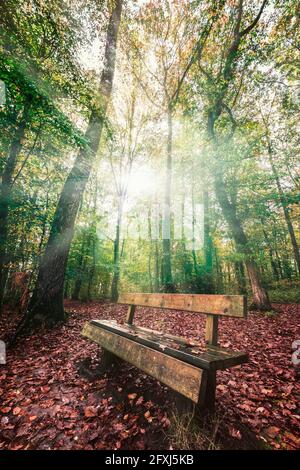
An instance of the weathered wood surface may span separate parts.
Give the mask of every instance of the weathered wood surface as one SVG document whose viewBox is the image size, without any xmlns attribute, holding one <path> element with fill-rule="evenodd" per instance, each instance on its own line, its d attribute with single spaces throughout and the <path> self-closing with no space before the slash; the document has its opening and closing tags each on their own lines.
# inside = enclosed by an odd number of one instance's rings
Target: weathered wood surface
<svg viewBox="0 0 300 470">
<path fill-rule="evenodd" d="M 82 335 L 94 341 L 112 353 L 142 370 L 193 401 L 201 406 L 204 402 L 206 388 L 207 372 L 163 353 L 131 340 L 119 334 L 114 333 L 98 326 L 94 323 L 86 323 L 83 329 Z"/>
<path fill-rule="evenodd" d="M 133 322 L 136 306 L 134 305 L 129 305 L 127 314 L 126 321 L 128 324 L 132 324 Z"/>
<path fill-rule="evenodd" d="M 118 303 L 130 305 L 144 306 L 161 308 L 196 312 L 206 314 L 245 318 L 247 314 L 247 305 L 245 296 L 237 295 L 213 295 L 191 294 L 158 294 L 136 293 L 124 293 L 119 296 Z"/>
<path fill-rule="evenodd" d="M 206 323 L 205 338 L 206 343 L 210 345 L 217 345 L 218 343 L 218 316 L 211 315 L 207 315 Z"/>
<path fill-rule="evenodd" d="M 90 324 L 100 329 L 101 328 L 123 336 L 135 342 L 156 350 L 199 368 L 207 370 L 221 370 L 244 363 L 248 361 L 248 355 L 243 352 L 237 352 L 227 349 L 208 345 L 203 348 L 199 347 L 195 342 L 187 341 L 186 339 L 168 334 L 163 334 L 157 331 L 142 327 L 125 325 L 120 325 L 114 321 L 104 320 L 92 320 Z"/>
</svg>

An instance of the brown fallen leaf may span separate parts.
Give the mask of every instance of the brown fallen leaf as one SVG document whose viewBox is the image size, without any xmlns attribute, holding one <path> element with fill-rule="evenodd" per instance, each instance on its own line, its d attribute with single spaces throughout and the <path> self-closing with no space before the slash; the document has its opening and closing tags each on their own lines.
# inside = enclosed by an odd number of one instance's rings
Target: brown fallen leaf
<svg viewBox="0 0 300 470">
<path fill-rule="evenodd" d="M 141 396 L 141 398 L 140 396 L 136 402 L 136 405 L 141 405 L 142 404 L 144 400 L 143 396 Z"/>
<path fill-rule="evenodd" d="M 278 427 L 274 426 L 271 426 L 267 428 L 266 431 L 265 431 L 268 436 L 269 437 L 273 439 L 279 434 L 280 430 Z"/>
<path fill-rule="evenodd" d="M 240 440 L 242 437 L 241 433 L 240 431 L 235 429 L 236 428 L 230 428 L 229 431 L 230 436 L 231 436 Z"/>
<path fill-rule="evenodd" d="M 11 409 L 11 407 L 10 406 L 6 407 L 1 408 L 0 412 L 1 411 L 3 413 L 9 413 Z"/>
<path fill-rule="evenodd" d="M 97 409 L 93 406 L 87 406 L 84 411 L 84 413 L 85 417 L 90 418 L 88 417 L 93 417 L 97 416 Z"/>
<path fill-rule="evenodd" d="M 128 399 L 130 400 L 134 400 L 137 396 L 137 394 L 135 393 L 130 393 L 132 394 L 128 394 Z"/>
</svg>

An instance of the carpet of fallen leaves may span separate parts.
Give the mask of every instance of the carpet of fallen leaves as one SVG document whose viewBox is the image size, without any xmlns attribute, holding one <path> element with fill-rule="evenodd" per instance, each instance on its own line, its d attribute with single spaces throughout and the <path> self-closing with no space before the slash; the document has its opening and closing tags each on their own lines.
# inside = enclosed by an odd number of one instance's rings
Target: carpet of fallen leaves
<svg viewBox="0 0 300 470">
<path fill-rule="evenodd" d="M 168 388 L 126 363 L 114 372 L 92 381 L 87 380 L 80 372 L 82 361 L 91 359 L 91 366 L 96 365 L 101 359 L 97 345 L 81 337 L 80 332 L 84 322 L 94 318 L 124 320 L 127 307 L 105 303 L 82 303 L 69 301 L 65 304 L 70 316 L 67 323 L 47 332 L 40 332 L 29 337 L 20 339 L 7 353 L 7 365 L 0 365 L 0 449 L 170 449 L 168 434 L 173 396 Z M 292 342 L 300 337 L 300 304 L 278 304 L 274 306 L 278 313 L 271 316 L 252 311 L 246 321 L 233 319 L 220 319 L 220 345 L 249 353 L 250 359 L 248 364 L 218 372 L 217 389 L 217 415 L 220 419 L 217 435 L 221 448 L 255 448 L 296 449 L 300 447 L 299 424 L 299 403 L 300 389 L 296 374 L 291 362 Z M 138 308 L 135 323 L 202 342 L 204 328 L 204 316 L 185 312 Z M 6 312 L 0 322 L 0 337 L 12 330 L 18 318 L 10 312 Z"/>
</svg>

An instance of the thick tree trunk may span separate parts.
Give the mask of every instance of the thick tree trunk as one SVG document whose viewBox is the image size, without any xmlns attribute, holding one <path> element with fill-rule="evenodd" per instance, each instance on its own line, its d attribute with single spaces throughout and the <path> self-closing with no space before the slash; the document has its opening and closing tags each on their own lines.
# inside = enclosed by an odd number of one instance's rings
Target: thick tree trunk
<svg viewBox="0 0 300 470">
<path fill-rule="evenodd" d="M 20 154 L 22 147 L 22 141 L 24 138 L 30 107 L 30 103 L 26 103 L 24 107 L 23 115 L 16 129 L 14 137 L 9 150 L 8 156 L 2 176 L 2 182 L 0 188 L 0 313 L 2 308 L 3 300 L 8 272 L 8 264 L 11 257 L 7 250 L 8 224 L 9 207 L 11 195 L 11 191 L 13 180 L 13 175 L 16 167 L 18 155 Z"/>
<path fill-rule="evenodd" d="M 253 294 L 253 303 L 252 307 L 264 311 L 270 310 L 271 306 L 267 292 L 263 286 L 258 269 L 254 260 L 248 244 L 247 238 L 242 226 L 236 214 L 235 208 L 229 200 L 223 178 L 219 167 L 214 174 L 214 186 L 217 199 L 225 219 L 231 231 L 236 244 L 239 251 L 243 253 L 245 258 L 244 262 L 246 266 Z"/>
<path fill-rule="evenodd" d="M 65 272 L 71 242 L 73 237 L 75 220 L 99 145 L 108 102 L 111 92 L 115 65 L 116 45 L 122 6 L 122 0 L 116 0 L 110 19 L 107 31 L 104 68 L 102 73 L 99 90 L 102 98 L 101 109 L 94 109 L 91 114 L 85 136 L 89 145 L 80 151 L 68 176 L 63 188 L 55 213 L 48 242 L 44 254 L 41 259 L 36 284 L 27 314 L 26 323 L 35 324 L 43 324 L 50 326 L 65 319 L 65 314 L 63 304 L 63 292 Z"/>
<path fill-rule="evenodd" d="M 224 181 L 224 169 L 222 163 L 222 158 L 218 151 L 218 141 L 215 134 L 215 123 L 222 111 L 221 102 L 216 104 L 216 107 L 211 109 L 208 114 L 207 130 L 216 156 L 213 171 L 214 188 L 217 200 L 221 208 L 224 217 L 230 229 L 237 248 L 244 256 L 244 260 L 247 270 L 253 294 L 253 308 L 263 311 L 271 310 L 271 306 L 267 291 L 263 287 L 259 272 L 254 260 L 253 255 L 248 244 L 247 238 L 240 221 L 237 216 L 235 205 L 230 201 L 226 185 Z"/>
<path fill-rule="evenodd" d="M 163 290 L 166 292 L 174 292 L 175 288 L 173 281 L 171 261 L 171 194 L 172 172 L 172 140 L 173 138 L 172 109 L 169 105 L 168 110 L 168 129 L 167 152 L 166 178 L 165 185 L 164 209 L 163 222 L 163 254 L 162 252 L 163 260 L 162 259 L 163 265 L 162 269 L 163 273 Z"/>
</svg>

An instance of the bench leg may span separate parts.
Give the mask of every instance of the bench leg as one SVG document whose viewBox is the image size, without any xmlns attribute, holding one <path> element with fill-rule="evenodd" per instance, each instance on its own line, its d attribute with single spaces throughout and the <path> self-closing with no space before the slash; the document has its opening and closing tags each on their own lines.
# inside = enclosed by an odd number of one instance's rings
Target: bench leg
<svg viewBox="0 0 300 470">
<path fill-rule="evenodd" d="M 207 374 L 207 382 L 204 400 L 203 404 L 199 410 L 201 414 L 213 414 L 215 410 L 216 385 L 216 371 L 209 371 Z"/>
<path fill-rule="evenodd" d="M 102 348 L 101 366 L 100 366 L 103 371 L 103 372 L 107 371 L 113 367 L 119 364 L 121 360 L 114 354 L 104 348 Z"/>
</svg>

